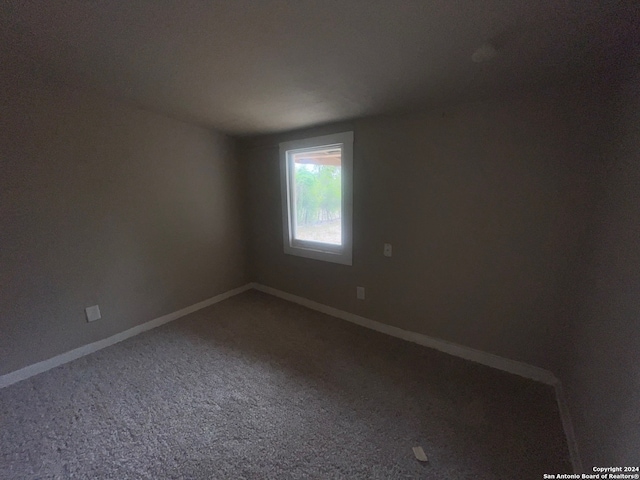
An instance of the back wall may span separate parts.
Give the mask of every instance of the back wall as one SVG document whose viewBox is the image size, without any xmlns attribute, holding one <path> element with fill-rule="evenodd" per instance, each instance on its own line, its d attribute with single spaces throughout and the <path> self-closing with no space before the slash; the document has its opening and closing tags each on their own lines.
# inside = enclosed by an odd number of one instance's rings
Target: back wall
<svg viewBox="0 0 640 480">
<path fill-rule="evenodd" d="M 241 152 L 247 189 L 250 277 L 260 283 L 394 326 L 446 340 L 556 371 L 558 356 L 557 333 L 562 329 L 556 314 L 558 294 L 589 215 L 598 168 L 599 142 L 596 121 L 600 108 L 580 86 L 453 107 L 433 112 L 375 117 L 286 134 L 244 139 Z M 336 132 L 354 130 L 354 242 L 352 267 L 291 256 L 283 254 L 278 142 Z M 383 257 L 384 242 L 393 244 L 393 258 Z M 356 286 L 366 287 L 366 300 L 356 300 Z"/>
</svg>

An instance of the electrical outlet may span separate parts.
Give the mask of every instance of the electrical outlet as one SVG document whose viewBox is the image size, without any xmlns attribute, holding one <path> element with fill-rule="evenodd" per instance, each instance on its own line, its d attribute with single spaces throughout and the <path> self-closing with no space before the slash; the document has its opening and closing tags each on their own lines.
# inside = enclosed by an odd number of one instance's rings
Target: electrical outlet
<svg viewBox="0 0 640 480">
<path fill-rule="evenodd" d="M 101 318 L 101 315 L 100 310 L 98 305 L 93 305 L 95 306 L 88 307 L 85 309 L 86 317 L 88 322 L 92 322 L 97 320 Z"/>
<path fill-rule="evenodd" d="M 388 243 L 385 243 L 384 246 L 383 253 L 385 257 L 391 257 L 392 255 L 392 245 Z"/>
<path fill-rule="evenodd" d="M 365 298 L 365 288 L 363 287 L 357 287 L 357 299 L 362 300 L 366 299 Z"/>
</svg>

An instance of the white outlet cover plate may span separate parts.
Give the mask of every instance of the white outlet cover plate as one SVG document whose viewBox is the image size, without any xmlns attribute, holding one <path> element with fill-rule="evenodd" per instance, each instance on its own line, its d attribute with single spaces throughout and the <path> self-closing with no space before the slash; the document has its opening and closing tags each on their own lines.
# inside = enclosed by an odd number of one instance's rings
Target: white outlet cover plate
<svg viewBox="0 0 640 480">
<path fill-rule="evenodd" d="M 87 307 L 85 310 L 87 321 L 90 322 L 95 321 L 101 318 L 101 315 L 100 310 L 98 305 L 93 305 L 95 306 Z"/>
<path fill-rule="evenodd" d="M 363 287 L 357 287 L 357 299 L 364 300 L 365 298 L 365 288 Z"/>
</svg>

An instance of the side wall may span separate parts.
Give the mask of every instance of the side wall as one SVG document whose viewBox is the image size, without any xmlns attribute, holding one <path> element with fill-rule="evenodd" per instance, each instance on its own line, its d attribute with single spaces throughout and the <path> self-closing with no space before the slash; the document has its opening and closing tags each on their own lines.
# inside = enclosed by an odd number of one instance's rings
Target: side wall
<svg viewBox="0 0 640 480">
<path fill-rule="evenodd" d="M 623 82 L 612 109 L 613 113 L 606 128 L 610 133 L 610 141 L 605 150 L 606 172 L 602 177 L 602 186 L 591 226 L 570 289 L 572 296 L 564 313 L 571 321 L 565 349 L 568 354 L 560 374 L 564 382 L 585 472 L 591 473 L 593 466 L 640 466 L 640 63 L 637 56 L 633 67 Z"/>
<path fill-rule="evenodd" d="M 1 108 L 0 149 L 0 375 L 117 333 L 246 283 L 237 167 L 234 141 L 226 136 L 89 94 L 50 84 L 25 86 L 12 79 L 4 82 L 0 97 Z M 84 308 L 99 303 L 103 319 L 89 324 L 84 318 Z"/>
<path fill-rule="evenodd" d="M 583 101 L 584 90 L 549 91 L 522 97 L 476 103 L 428 113 L 380 117 L 275 136 L 243 139 L 241 154 L 247 187 L 250 241 L 249 254 L 251 280 L 384 323 L 525 362 L 556 371 L 558 357 L 556 335 L 561 328 L 556 317 L 558 287 L 563 282 L 591 208 L 599 143 L 597 131 L 598 104 Z M 280 141 L 342 131 L 354 130 L 354 258 L 352 268 L 283 254 L 278 147 Z M 366 287 L 366 301 L 356 301 L 356 286 Z M 393 244 L 393 258 L 383 257 L 384 242 Z"/>
</svg>

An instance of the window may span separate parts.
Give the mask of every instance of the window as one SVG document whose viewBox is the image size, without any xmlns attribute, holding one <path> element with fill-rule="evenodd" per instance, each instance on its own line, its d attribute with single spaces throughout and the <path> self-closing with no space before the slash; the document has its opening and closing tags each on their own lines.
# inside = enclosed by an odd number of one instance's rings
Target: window
<svg viewBox="0 0 640 480">
<path fill-rule="evenodd" d="M 352 265 L 352 227 L 351 223 L 352 209 L 352 171 L 353 131 L 336 134 L 282 143 L 280 145 L 284 251 L 288 254 L 348 265 Z"/>
</svg>

